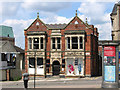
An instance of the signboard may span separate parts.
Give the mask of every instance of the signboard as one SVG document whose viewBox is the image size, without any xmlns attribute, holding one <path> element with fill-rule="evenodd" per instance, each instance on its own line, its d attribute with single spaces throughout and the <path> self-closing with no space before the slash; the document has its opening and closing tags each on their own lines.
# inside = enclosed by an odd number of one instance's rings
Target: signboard
<svg viewBox="0 0 120 90">
<path fill-rule="evenodd" d="M 104 81 L 111 82 L 115 82 L 115 67 L 116 63 L 115 59 L 116 53 L 115 46 L 104 46 L 104 71 L 105 69 L 104 74 Z"/>
</svg>

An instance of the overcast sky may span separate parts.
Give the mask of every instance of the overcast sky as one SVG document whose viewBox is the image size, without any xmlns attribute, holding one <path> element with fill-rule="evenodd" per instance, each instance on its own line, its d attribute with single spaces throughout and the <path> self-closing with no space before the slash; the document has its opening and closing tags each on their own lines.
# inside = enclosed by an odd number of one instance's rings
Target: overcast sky
<svg viewBox="0 0 120 90">
<path fill-rule="evenodd" d="M 45 2 L 41 2 L 41 0 L 23 0 L 22 2 L 20 1 L 15 2 L 15 0 L 13 1 L 6 2 L 8 1 L 6 1 L 0 2 L 0 20 L 0 25 L 5 25 L 13 27 L 14 35 L 16 43 L 16 45 L 24 49 L 25 45 L 24 44 L 24 29 L 26 29 L 37 17 L 37 12 L 39 12 L 39 16 L 41 20 L 45 23 L 69 23 L 71 19 L 75 16 L 75 11 L 78 10 L 78 15 L 85 23 L 85 19 L 87 16 L 88 20 L 88 24 L 91 24 L 98 28 L 99 34 L 99 39 L 101 40 L 105 40 L 111 39 L 111 30 L 112 30 L 110 18 L 110 14 L 112 11 L 114 4 L 119 0 L 106 0 L 106 3 L 105 0 L 84 0 L 84 2 L 81 1 L 83 0 L 79 0 L 79 2 L 75 0 L 74 1 L 74 2 L 71 0 L 69 2 L 64 0 L 66 2 L 64 2 L 53 0 L 53 2 L 52 2 L 48 0 Z"/>
</svg>

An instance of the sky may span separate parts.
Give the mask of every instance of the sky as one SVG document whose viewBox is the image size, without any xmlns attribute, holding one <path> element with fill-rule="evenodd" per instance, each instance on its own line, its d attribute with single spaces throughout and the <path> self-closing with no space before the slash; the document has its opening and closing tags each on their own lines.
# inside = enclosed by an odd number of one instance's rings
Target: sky
<svg viewBox="0 0 120 90">
<path fill-rule="evenodd" d="M 2 25 L 11 26 L 13 29 L 15 40 L 15 44 L 20 47 L 24 49 L 25 48 L 25 44 L 24 29 L 26 29 L 37 17 L 37 12 L 39 12 L 39 17 L 44 23 L 49 24 L 53 24 L 58 23 L 56 24 L 63 23 L 69 23 L 74 17 L 77 9 L 78 13 L 78 17 L 84 21 L 85 22 L 86 17 L 88 20 L 88 24 L 93 25 L 98 28 L 99 36 L 99 40 L 111 40 L 111 31 L 112 29 L 110 17 L 110 13 L 111 13 L 115 3 L 119 1 L 119 0 L 79 0 L 69 0 L 69 3 L 68 0 L 54 0 L 52 1 L 48 0 L 44 0 L 44 2 L 40 0 L 10 0 L 8 3 L 8 0 L 3 0 L 1 1 L 0 2 L 0 25 Z"/>
</svg>

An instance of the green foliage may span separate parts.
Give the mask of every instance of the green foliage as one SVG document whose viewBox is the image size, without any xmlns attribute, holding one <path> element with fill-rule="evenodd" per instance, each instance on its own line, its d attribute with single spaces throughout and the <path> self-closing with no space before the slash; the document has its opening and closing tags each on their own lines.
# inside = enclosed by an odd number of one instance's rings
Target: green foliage
<svg viewBox="0 0 120 90">
<path fill-rule="evenodd" d="M 11 78 L 10 77 L 10 81 L 17 81 L 22 79 L 22 77 L 20 75 L 19 77 Z"/>
</svg>

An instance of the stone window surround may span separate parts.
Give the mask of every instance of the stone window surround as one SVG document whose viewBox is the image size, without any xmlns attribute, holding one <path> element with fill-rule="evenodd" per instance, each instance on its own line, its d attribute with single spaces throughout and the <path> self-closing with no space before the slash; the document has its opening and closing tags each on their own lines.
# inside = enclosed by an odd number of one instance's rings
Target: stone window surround
<svg viewBox="0 0 120 90">
<path fill-rule="evenodd" d="M 29 36 L 27 37 L 28 43 L 28 50 L 33 50 L 33 40 L 35 38 L 39 38 L 39 49 L 34 49 L 37 50 L 44 50 L 45 48 L 45 36 L 43 35 L 39 35 L 41 36 Z M 32 49 L 29 49 L 29 38 L 31 38 L 32 40 Z M 41 47 L 40 44 L 41 46 L 40 42 L 41 44 L 40 40 L 42 36 L 43 38 L 43 49 L 41 49 Z"/>
<path fill-rule="evenodd" d="M 86 36 L 78 34 L 76 35 L 65 35 L 65 50 L 69 51 L 67 50 L 71 51 L 72 50 L 72 51 L 83 50 L 84 48 L 84 40 L 85 42 L 84 37 Z M 72 41 L 72 37 L 78 37 L 78 49 L 72 49 Z M 67 49 L 67 37 L 70 37 L 70 49 Z M 80 37 L 84 38 L 83 39 L 83 43 L 82 41 L 83 45 L 83 49 L 80 49 L 80 44 L 79 40 L 80 42 Z"/>
<path fill-rule="evenodd" d="M 60 51 L 61 51 L 62 47 L 62 43 L 61 36 L 52 36 L 51 39 L 51 51 L 57 51 L 55 50 Z M 55 38 L 55 47 L 56 49 L 52 49 L 52 38 Z M 57 38 L 60 38 L 60 49 L 57 49 L 57 42 Z"/>
</svg>

